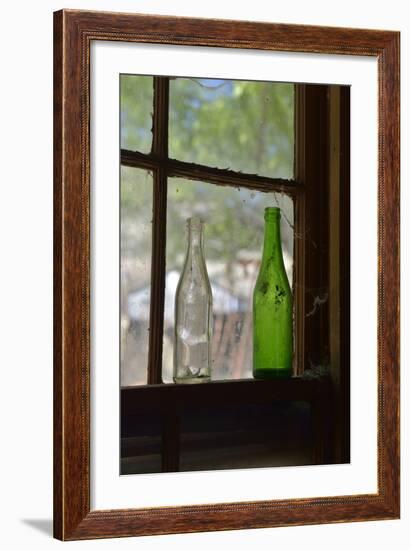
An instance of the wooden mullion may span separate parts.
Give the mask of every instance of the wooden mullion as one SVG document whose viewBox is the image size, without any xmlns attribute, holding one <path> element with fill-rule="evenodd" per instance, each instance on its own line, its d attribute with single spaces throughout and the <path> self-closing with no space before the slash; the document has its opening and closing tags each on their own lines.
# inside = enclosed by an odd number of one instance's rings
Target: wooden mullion
<svg viewBox="0 0 410 550">
<path fill-rule="evenodd" d="M 160 159 L 155 156 L 151 153 L 148 154 L 137 151 L 133 151 L 121 149 L 121 157 L 120 161 L 122 166 L 145 169 L 146 170 L 153 171 L 160 167 Z"/>
<path fill-rule="evenodd" d="M 253 174 L 248 174 L 227 170 L 192 164 L 171 159 L 169 159 L 167 168 L 169 176 L 179 177 L 203 181 L 223 186 L 243 187 L 262 192 L 272 192 L 299 193 L 301 189 L 297 182 L 281 178 L 270 178 Z"/>
<path fill-rule="evenodd" d="M 350 137 L 351 132 L 350 125 L 350 95 L 351 91 L 350 87 L 342 87 L 341 92 L 341 119 L 340 123 L 341 159 L 341 173 L 340 177 L 341 185 L 340 208 L 340 252 L 342 260 L 340 267 L 341 297 L 342 304 L 340 322 L 340 328 L 341 354 L 340 358 L 341 370 L 341 394 L 343 402 L 341 411 L 342 425 L 342 440 L 340 460 L 344 462 L 350 462 L 350 312 L 350 209 L 350 148 L 351 144 Z"/>
<path fill-rule="evenodd" d="M 294 300 L 294 326 L 295 340 L 294 371 L 295 375 L 302 375 L 304 370 L 304 348 L 305 326 L 305 198 L 304 193 L 300 193 L 294 200 L 294 261 L 293 278 Z M 305 84 L 295 85 L 295 141 L 294 164 L 294 175 L 297 180 L 302 183 L 301 188 L 304 189 L 305 175 L 305 158 L 306 138 L 305 115 Z"/>
<path fill-rule="evenodd" d="M 166 225 L 167 191 L 167 172 L 162 162 L 153 168 L 153 205 L 152 238 L 151 283 L 150 316 L 149 350 L 148 357 L 148 384 L 162 384 L 162 364 L 163 326 L 165 291 L 165 277 Z M 152 154 L 163 160 L 168 154 L 168 119 L 169 97 L 169 80 L 165 77 L 154 77 L 154 101 Z"/>
<path fill-rule="evenodd" d="M 350 391 L 350 290 L 350 200 L 350 88 L 346 86 L 342 87 L 334 85 L 329 89 L 329 179 L 329 208 L 332 216 L 329 225 L 329 324 L 330 372 L 335 392 L 335 417 L 337 437 L 334 442 L 335 452 L 335 461 L 345 463 L 350 461 L 350 441 L 349 434 L 350 418 L 349 411 Z"/>
<path fill-rule="evenodd" d="M 323 366 L 328 364 L 329 341 L 328 328 L 329 258 L 329 203 L 328 199 L 329 187 L 328 181 L 329 177 L 328 164 L 329 160 L 328 139 L 329 126 L 328 121 L 328 99 L 329 87 L 325 85 L 305 85 L 305 114 L 304 118 L 305 148 L 304 174 L 305 190 L 305 237 L 304 241 L 305 251 L 305 329 L 304 344 L 305 350 L 304 357 L 306 366 L 313 364 Z M 317 302 L 318 298 L 325 300 L 319 306 Z"/>
<path fill-rule="evenodd" d="M 262 192 L 283 192 L 292 195 L 302 193 L 303 187 L 298 181 L 279 178 L 272 178 L 261 176 L 254 174 L 249 174 L 192 163 L 167 158 L 162 155 L 157 155 L 153 153 L 149 155 L 137 152 L 121 150 L 121 164 L 126 166 L 144 168 L 150 170 L 155 170 L 161 168 L 165 169 L 168 176 L 185 178 L 185 179 L 202 181 L 223 186 L 243 187 Z"/>
<path fill-rule="evenodd" d="M 294 363 L 294 374 L 298 376 L 303 374 L 305 366 L 304 356 L 305 352 L 305 198 L 303 194 L 294 199 L 294 266 L 293 275 L 294 279 L 293 283 L 294 303 L 294 332 L 295 336 Z"/>
</svg>

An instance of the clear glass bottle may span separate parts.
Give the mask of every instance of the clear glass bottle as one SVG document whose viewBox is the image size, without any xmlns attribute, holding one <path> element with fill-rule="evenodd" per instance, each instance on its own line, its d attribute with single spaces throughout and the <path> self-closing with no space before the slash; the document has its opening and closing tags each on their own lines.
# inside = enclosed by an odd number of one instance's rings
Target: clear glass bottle
<svg viewBox="0 0 410 550">
<path fill-rule="evenodd" d="M 197 383 L 210 381 L 211 375 L 211 349 L 212 327 L 212 293 L 203 253 L 203 222 L 198 218 L 194 217 L 187 220 L 188 244 L 184 267 L 177 287 L 175 301 L 175 332 L 174 355 L 174 382 L 179 383 Z"/>
<path fill-rule="evenodd" d="M 265 231 L 262 260 L 253 295 L 253 374 L 255 378 L 287 378 L 292 376 L 293 348 L 293 299 L 284 265 L 281 243 L 280 226 L 280 209 L 276 207 L 265 208 Z"/>
</svg>

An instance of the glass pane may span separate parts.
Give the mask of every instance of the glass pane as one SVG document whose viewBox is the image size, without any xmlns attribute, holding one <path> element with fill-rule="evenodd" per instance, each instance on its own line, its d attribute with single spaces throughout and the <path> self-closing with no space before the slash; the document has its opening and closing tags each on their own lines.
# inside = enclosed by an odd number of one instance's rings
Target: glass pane
<svg viewBox="0 0 410 550">
<path fill-rule="evenodd" d="M 282 242 L 285 265 L 290 283 L 292 284 L 293 262 L 293 200 L 284 194 L 255 192 L 244 188 L 225 187 L 201 182 L 170 178 L 168 183 L 167 239 L 166 252 L 166 284 L 164 322 L 163 380 L 171 383 L 173 366 L 174 310 L 175 292 L 186 253 L 186 217 L 199 216 L 205 223 L 204 249 L 207 268 L 212 288 L 214 321 L 212 348 L 212 379 L 252 378 L 252 297 L 261 259 L 264 231 L 264 208 L 268 206 L 279 206 L 282 210 Z"/>
<path fill-rule="evenodd" d="M 193 79 L 177 78 L 170 81 L 170 138 L 169 149 L 171 157 L 184 161 L 272 177 L 293 178 L 294 144 L 294 84 L 281 83 L 202 79 Z"/>
<path fill-rule="evenodd" d="M 147 369 L 150 299 L 151 240 L 152 196 L 153 183 L 151 174 L 145 170 L 126 167 L 121 167 L 121 317 L 120 324 L 121 346 L 121 386 L 127 386 L 147 383 Z"/>
<path fill-rule="evenodd" d="M 125 75 L 120 75 L 121 117 L 121 148 L 134 151 L 137 150 L 144 153 L 150 153 L 152 144 L 152 123 L 153 101 L 153 77 L 149 76 Z"/>
</svg>

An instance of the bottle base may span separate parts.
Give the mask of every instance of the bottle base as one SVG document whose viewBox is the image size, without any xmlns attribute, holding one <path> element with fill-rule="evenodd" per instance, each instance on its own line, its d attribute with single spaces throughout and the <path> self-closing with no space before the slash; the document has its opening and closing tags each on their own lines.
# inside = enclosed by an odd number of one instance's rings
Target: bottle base
<svg viewBox="0 0 410 550">
<path fill-rule="evenodd" d="M 263 368 L 253 369 L 253 377 L 256 379 L 290 379 L 293 375 L 293 371 L 288 369 L 281 369 Z"/>
<path fill-rule="evenodd" d="M 173 377 L 174 383 L 179 384 L 196 384 L 207 383 L 211 381 L 211 380 L 210 376 L 199 376 L 195 377 L 174 378 Z"/>
</svg>

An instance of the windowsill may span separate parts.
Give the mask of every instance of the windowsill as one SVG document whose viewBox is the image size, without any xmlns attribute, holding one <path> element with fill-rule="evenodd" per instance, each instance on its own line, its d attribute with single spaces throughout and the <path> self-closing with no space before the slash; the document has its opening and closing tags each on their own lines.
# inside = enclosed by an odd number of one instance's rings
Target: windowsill
<svg viewBox="0 0 410 550">
<path fill-rule="evenodd" d="M 309 379 L 294 377 L 289 379 L 267 380 L 248 379 L 215 381 L 199 384 L 166 384 L 121 388 L 121 439 L 122 473 L 144 473 L 149 466 L 150 471 L 188 471 L 243 467 L 261 467 L 262 462 L 271 466 L 277 465 L 320 464 L 331 462 L 330 445 L 327 441 L 330 418 L 332 414 L 332 385 L 329 377 Z M 274 444 L 290 445 L 288 451 L 306 437 L 310 440 L 305 445 L 309 456 L 279 456 Z M 261 462 L 249 456 L 251 442 L 270 447 L 261 451 Z M 144 440 L 153 433 L 156 437 L 147 448 L 156 451 L 156 455 L 145 457 L 144 452 L 148 452 Z M 303 407 L 308 403 L 310 413 L 301 417 L 297 416 L 298 402 Z M 227 445 L 227 462 L 222 460 Z M 310 437 L 305 434 L 306 429 L 312 429 Z M 310 424 L 305 424 L 310 414 Z M 147 421 L 151 428 L 145 429 Z"/>
<path fill-rule="evenodd" d="M 187 406 L 194 407 L 223 405 L 260 402 L 273 400 L 278 401 L 314 401 L 329 394 L 331 387 L 330 379 L 326 377 L 307 379 L 300 377 L 293 377 L 289 379 L 267 380 L 248 379 L 228 380 L 221 380 L 198 384 L 165 384 L 121 387 L 121 413 L 125 415 L 134 414 L 141 410 L 151 410 L 166 407 L 170 405 L 181 407 Z"/>
</svg>

